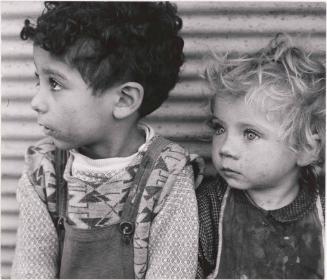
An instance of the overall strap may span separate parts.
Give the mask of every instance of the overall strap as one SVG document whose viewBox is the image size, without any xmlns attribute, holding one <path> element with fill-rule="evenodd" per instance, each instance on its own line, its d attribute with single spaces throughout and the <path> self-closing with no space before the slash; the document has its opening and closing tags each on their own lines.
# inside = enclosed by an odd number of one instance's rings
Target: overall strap
<svg viewBox="0 0 327 280">
<path fill-rule="evenodd" d="M 325 249 L 325 176 L 320 176 L 318 179 L 317 187 L 318 191 L 318 196 L 316 200 L 316 208 L 318 213 L 318 217 L 322 228 L 322 235 L 323 245 Z"/>
<path fill-rule="evenodd" d="M 227 186 L 227 188 L 223 197 L 222 204 L 221 202 L 221 207 L 219 210 L 219 216 L 218 233 L 214 233 L 218 235 L 218 245 L 216 263 L 214 271 L 206 278 L 214 278 L 214 279 L 218 278 L 219 269 L 220 267 L 221 257 L 223 242 L 223 222 L 225 210 L 227 204 L 227 200 L 229 196 L 230 190 L 231 190 L 229 186 Z"/>
<path fill-rule="evenodd" d="M 163 149 L 168 146 L 171 142 L 164 138 L 159 136 L 155 136 L 155 138 L 149 146 L 144 155 L 141 162 L 138 170 L 136 174 L 127 200 L 125 203 L 122 214 L 121 221 L 119 227 L 121 232 L 123 236 L 123 240 L 127 243 L 129 243 L 131 239 L 135 229 L 135 222 L 138 211 L 139 204 L 147 181 L 149 177 L 155 166 L 155 164 Z"/>
<path fill-rule="evenodd" d="M 62 254 L 65 229 L 64 228 L 64 220 L 66 216 L 67 198 L 67 184 L 63 177 L 64 172 L 67 160 L 67 152 L 63 150 L 56 148 L 55 151 L 55 163 L 56 185 L 56 213 L 57 217 L 55 221 L 55 224 L 58 236 L 59 246 L 59 265 L 61 260 Z"/>
<path fill-rule="evenodd" d="M 325 235 L 324 226 L 325 222 L 324 221 L 324 217 L 323 213 L 324 213 L 322 204 L 319 193 L 316 201 L 316 206 L 318 214 L 318 216 L 322 229 L 322 235 L 323 245 L 325 248 Z"/>
<path fill-rule="evenodd" d="M 318 182 L 318 192 L 322 209 L 323 219 L 324 221 L 325 219 L 325 174 L 320 176 L 319 175 Z"/>
</svg>

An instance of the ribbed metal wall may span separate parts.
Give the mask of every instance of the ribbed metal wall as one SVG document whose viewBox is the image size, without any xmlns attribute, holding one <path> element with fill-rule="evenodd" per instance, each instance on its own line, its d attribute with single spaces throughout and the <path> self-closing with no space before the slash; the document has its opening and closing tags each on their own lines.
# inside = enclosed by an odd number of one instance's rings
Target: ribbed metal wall
<svg viewBox="0 0 327 280">
<path fill-rule="evenodd" d="M 209 131 L 206 127 L 204 121 L 207 115 L 207 92 L 199 76 L 204 64 L 202 57 L 212 49 L 222 53 L 228 50 L 249 51 L 262 47 L 278 32 L 287 32 L 291 35 L 298 37 L 297 42 L 306 48 L 312 51 L 314 55 L 325 61 L 325 43 L 326 9 L 325 2 L 176 2 L 184 22 L 183 34 L 185 41 L 186 62 L 183 68 L 180 81 L 169 98 L 158 111 L 147 118 L 158 132 L 182 144 L 205 157 L 208 163 L 207 174 L 214 174 L 210 162 L 210 144 L 202 141 L 204 137 L 209 135 Z M 2 144 L 1 151 L 2 159 L 1 166 L 2 170 L 1 193 L 1 263 L 2 277 L 7 278 L 10 272 L 15 244 L 18 212 L 15 194 L 18 179 L 22 171 L 25 148 L 43 136 L 36 124 L 36 115 L 31 109 L 29 103 L 34 92 L 34 68 L 32 58 L 32 47 L 30 43 L 24 42 L 19 39 L 19 33 L 26 17 L 34 18 L 41 10 L 42 4 L 38 2 L 9 2 L 1 2 L 2 15 L 1 28 L 2 47 L 1 51 L 2 91 Z"/>
</svg>

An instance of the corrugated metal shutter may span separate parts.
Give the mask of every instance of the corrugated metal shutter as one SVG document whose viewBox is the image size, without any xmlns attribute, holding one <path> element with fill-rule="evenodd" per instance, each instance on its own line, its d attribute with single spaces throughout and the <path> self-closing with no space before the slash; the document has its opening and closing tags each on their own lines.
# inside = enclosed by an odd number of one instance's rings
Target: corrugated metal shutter
<svg viewBox="0 0 327 280">
<path fill-rule="evenodd" d="M 167 100 L 160 109 L 147 118 L 158 132 L 184 145 L 193 151 L 204 156 L 208 163 L 207 174 L 214 174 L 210 159 L 210 144 L 201 140 L 210 134 L 204 123 L 207 113 L 207 95 L 203 82 L 199 77 L 204 62 L 201 58 L 212 49 L 222 53 L 228 50 L 249 51 L 262 47 L 278 32 L 288 32 L 291 36 L 296 36 L 299 43 L 312 51 L 314 55 L 325 61 L 325 42 L 326 10 L 324 2 L 177 2 L 179 10 L 184 22 L 183 34 L 185 41 L 186 62 L 183 68 L 180 81 Z M 42 4 L 38 2 L 2 2 L 2 23 L 1 27 L 2 49 L 2 61 L 1 65 L 2 75 L 2 150 L 1 227 L 1 263 L 2 277 L 7 278 L 10 272 L 15 244 L 18 212 L 15 194 L 18 179 L 22 171 L 24 153 L 28 145 L 32 144 L 42 136 L 40 129 L 36 125 L 36 115 L 30 108 L 29 103 L 34 91 L 32 51 L 32 44 L 19 40 L 19 33 L 26 17 L 34 18 L 42 10 Z"/>
</svg>

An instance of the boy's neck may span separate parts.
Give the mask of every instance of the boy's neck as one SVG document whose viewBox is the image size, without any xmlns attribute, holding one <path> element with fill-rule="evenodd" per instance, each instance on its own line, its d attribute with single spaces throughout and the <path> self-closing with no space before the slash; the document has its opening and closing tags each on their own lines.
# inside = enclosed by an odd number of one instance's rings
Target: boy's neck
<svg viewBox="0 0 327 280">
<path fill-rule="evenodd" d="M 288 188 L 274 188 L 250 190 L 247 191 L 247 194 L 252 202 L 259 207 L 265 210 L 276 210 L 288 205 L 294 201 L 298 193 L 300 188 L 298 183 L 296 183 Z"/>
<path fill-rule="evenodd" d="M 126 157 L 131 155 L 137 152 L 140 146 L 145 143 L 145 136 L 142 130 L 138 129 L 137 125 L 130 127 L 130 129 L 117 129 L 114 133 L 114 137 L 111 137 L 111 141 L 109 141 L 101 145 L 93 146 L 83 146 L 78 149 L 80 153 L 90 158 L 95 159 L 99 159 L 119 157 Z"/>
</svg>

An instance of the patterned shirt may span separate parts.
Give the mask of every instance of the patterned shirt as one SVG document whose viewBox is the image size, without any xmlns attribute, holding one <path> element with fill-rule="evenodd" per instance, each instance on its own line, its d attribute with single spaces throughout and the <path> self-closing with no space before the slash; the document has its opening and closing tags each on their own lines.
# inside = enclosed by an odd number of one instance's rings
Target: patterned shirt
<svg viewBox="0 0 327 280">
<path fill-rule="evenodd" d="M 152 205 L 157 194 L 151 193 L 142 199 L 136 223 L 134 245 L 134 265 L 137 278 L 194 278 L 197 264 L 198 236 L 198 227 L 197 206 L 194 188 L 194 180 L 191 166 L 177 158 L 170 158 L 170 155 L 185 157 L 185 150 L 176 144 L 172 144 L 161 155 L 161 160 L 158 164 L 158 178 L 162 175 L 167 177 L 162 193 L 155 209 L 156 214 L 150 226 L 147 220 L 147 207 Z M 26 162 L 25 169 L 18 186 L 17 197 L 20 211 L 15 254 L 12 271 L 12 278 L 55 278 L 58 271 L 58 239 L 54 225 L 49 212 L 55 212 L 56 185 L 54 172 L 53 143 L 46 138 L 29 150 L 26 156 Z M 141 151 L 125 168 L 97 176 L 86 176 L 91 180 L 84 180 L 71 175 L 72 156 L 68 161 L 64 176 L 68 182 L 69 203 L 68 208 L 69 222 L 80 228 L 96 227 L 113 224 L 118 221 L 122 205 L 126 197 L 125 193 L 128 188 L 142 157 Z M 144 230 L 149 226 L 150 228 L 149 239 L 143 239 Z M 162 183 L 158 180 L 151 182 L 154 186 Z M 148 244 L 148 250 L 141 249 Z M 183 163 L 176 166 L 176 162 Z"/>
</svg>

